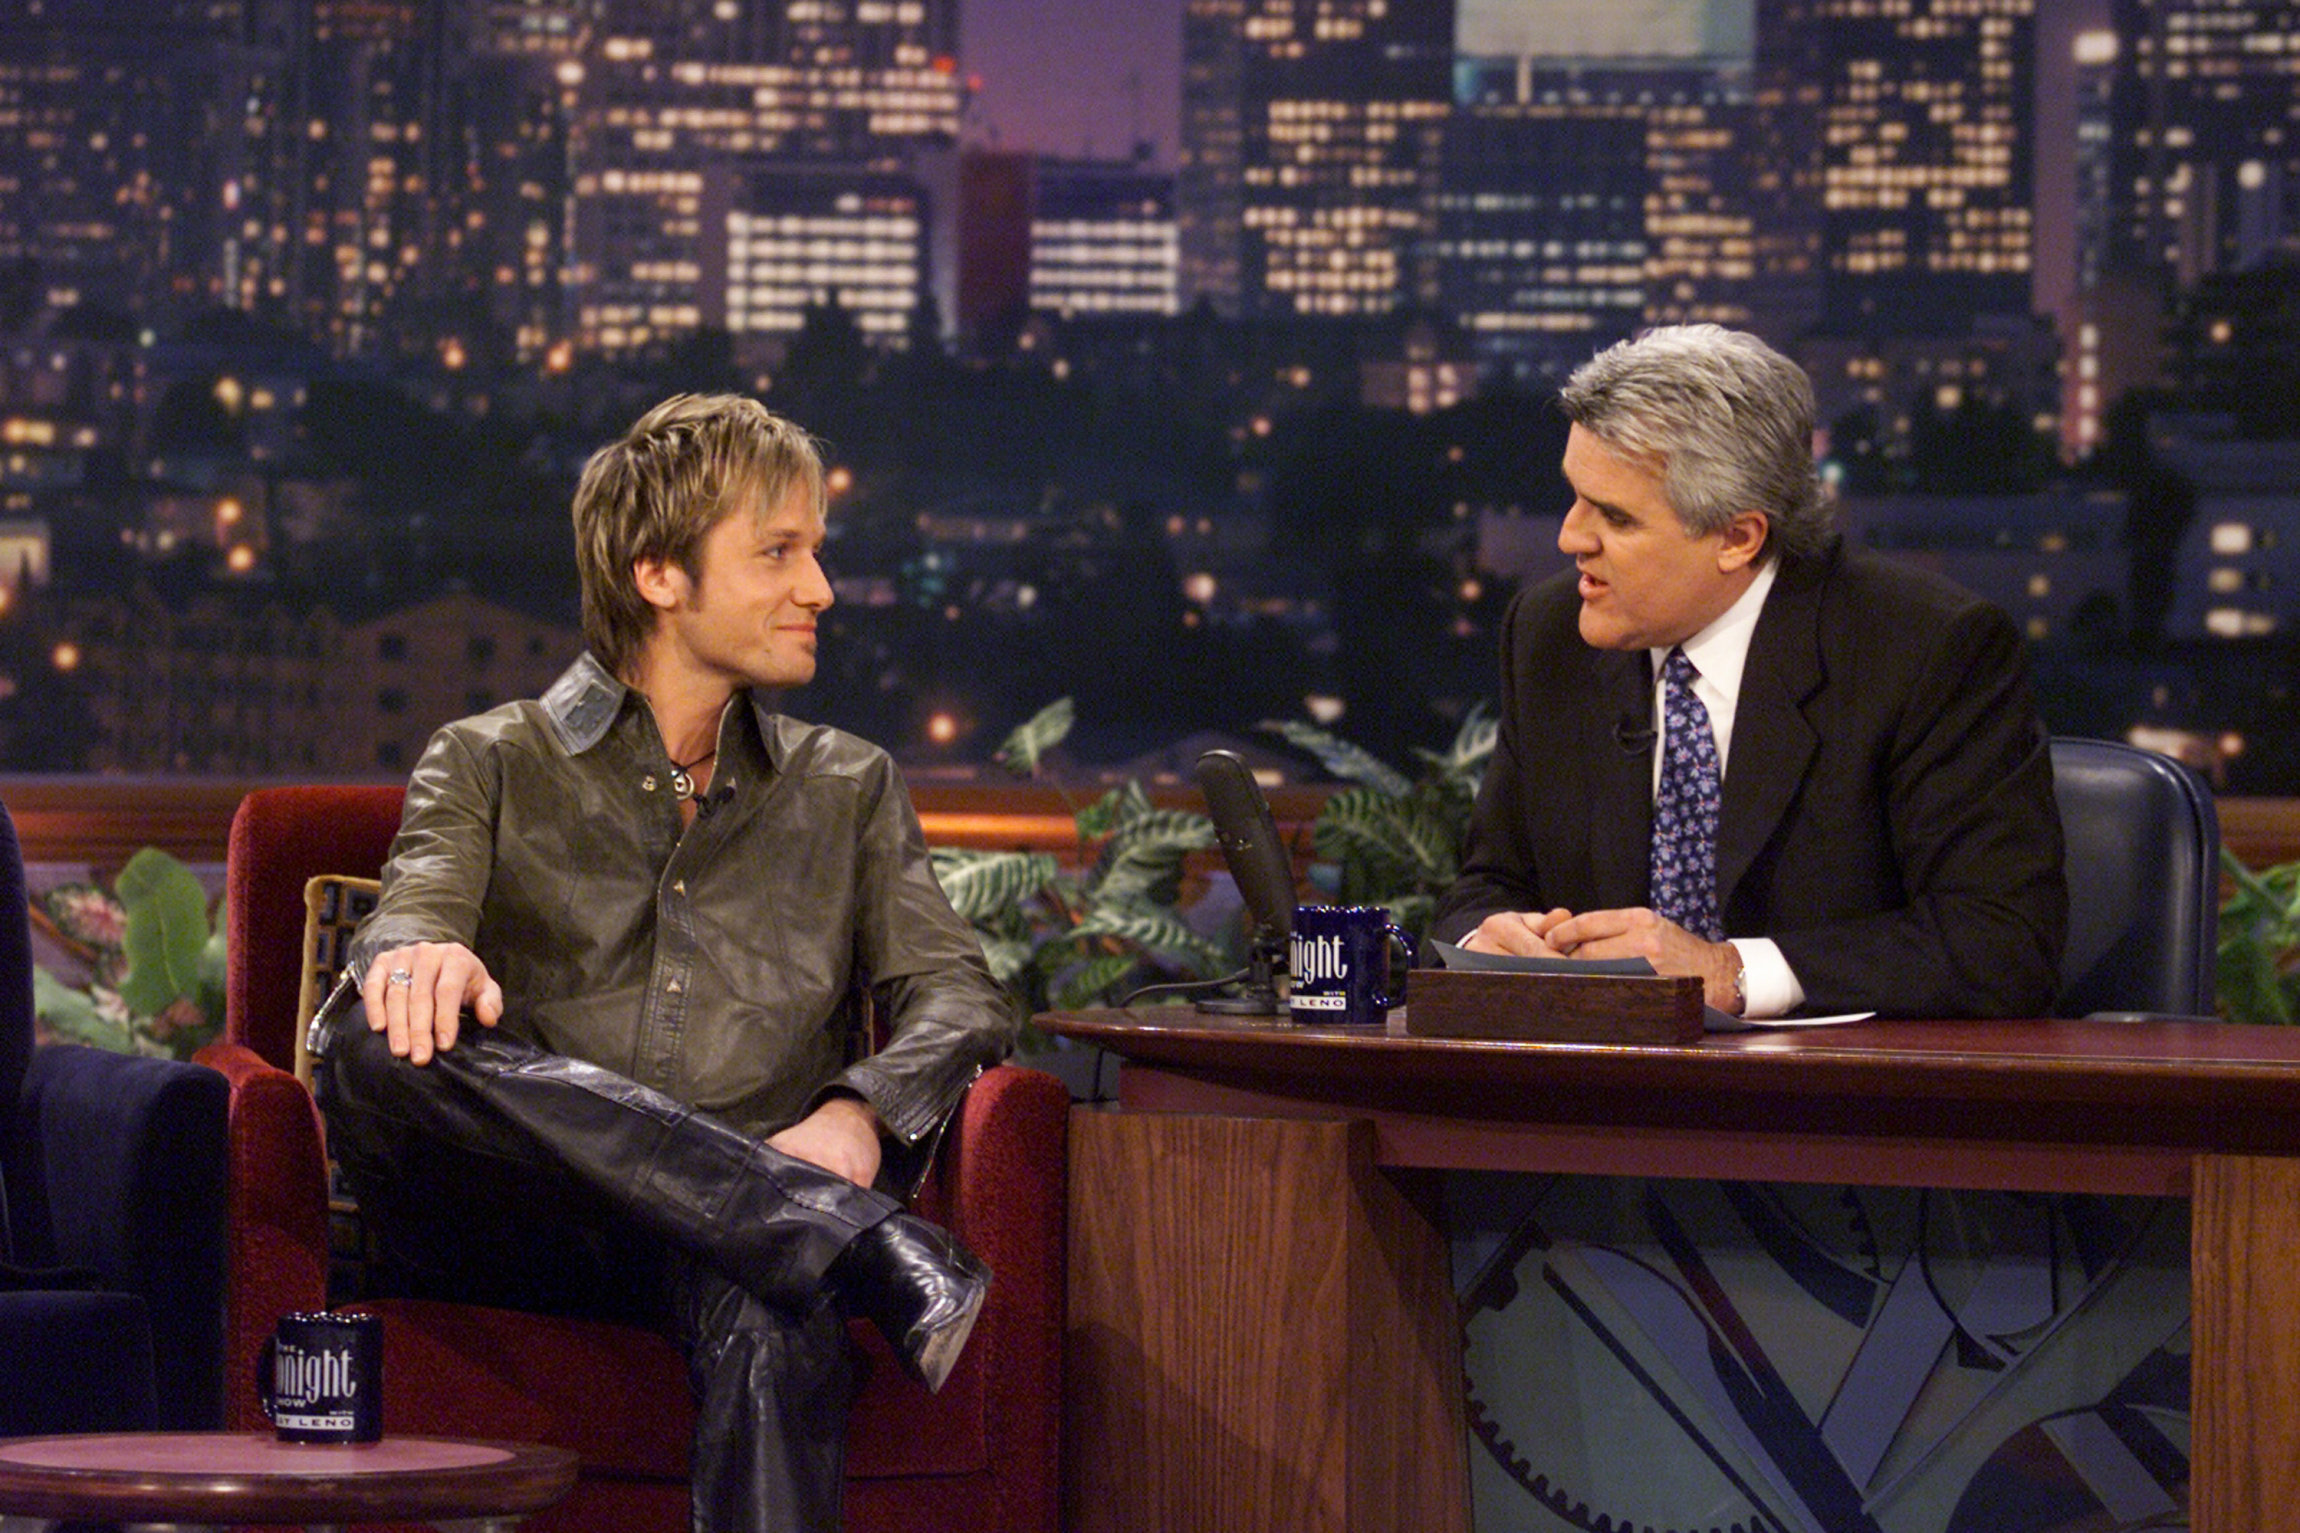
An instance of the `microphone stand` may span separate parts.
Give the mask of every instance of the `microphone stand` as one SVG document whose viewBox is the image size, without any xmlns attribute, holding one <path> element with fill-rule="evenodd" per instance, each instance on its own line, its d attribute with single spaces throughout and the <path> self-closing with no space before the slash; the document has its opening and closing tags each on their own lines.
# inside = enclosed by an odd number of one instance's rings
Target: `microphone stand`
<svg viewBox="0 0 2300 1533">
<path fill-rule="evenodd" d="M 1258 933 L 1251 946 L 1249 971 L 1232 992 L 1199 998 L 1195 1002 L 1196 1009 L 1202 1013 L 1247 1016 L 1273 1016 L 1281 1014 L 1282 1008 L 1276 989 L 1276 975 L 1284 970 L 1286 957 L 1284 945 L 1272 937 Z"/>
</svg>

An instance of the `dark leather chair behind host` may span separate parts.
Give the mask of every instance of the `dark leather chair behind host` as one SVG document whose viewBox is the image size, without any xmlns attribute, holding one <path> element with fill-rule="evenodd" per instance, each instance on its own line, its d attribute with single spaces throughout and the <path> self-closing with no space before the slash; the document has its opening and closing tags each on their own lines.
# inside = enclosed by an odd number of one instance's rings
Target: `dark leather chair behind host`
<svg viewBox="0 0 2300 1533">
<path fill-rule="evenodd" d="M 2127 1014 L 2208 1015 L 2213 1013 L 2220 835 L 2211 793 L 2193 772 L 2160 754 L 2113 742 L 2061 737 L 2051 742 L 2056 794 L 2064 829 L 2070 910 L 2057 1015 Z"/>
<path fill-rule="evenodd" d="M 20 846 L 12 819 L 0 808 L 0 1436 L 134 1429 L 211 1429 L 221 1425 L 226 1216 L 226 1083 L 197 1065 L 63 1044 L 35 1049 L 30 933 Z"/>
</svg>

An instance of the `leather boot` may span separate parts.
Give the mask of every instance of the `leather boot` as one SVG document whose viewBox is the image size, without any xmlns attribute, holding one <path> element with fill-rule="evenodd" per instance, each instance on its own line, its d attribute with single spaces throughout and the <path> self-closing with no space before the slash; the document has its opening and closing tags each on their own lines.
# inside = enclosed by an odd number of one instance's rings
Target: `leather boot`
<svg viewBox="0 0 2300 1533">
<path fill-rule="evenodd" d="M 443 1130 L 461 1135 L 510 1127 L 549 1152 L 632 1223 L 703 1262 L 763 1301 L 803 1313 L 828 1284 L 849 1310 L 873 1319 L 909 1372 L 933 1389 L 947 1377 L 970 1331 L 988 1286 L 989 1271 L 945 1230 L 904 1212 L 896 1200 L 744 1136 L 718 1120 L 613 1072 L 492 1032 L 468 1033 L 422 1068 L 393 1057 L 384 1040 L 355 1015 L 332 1021 L 323 1040 L 334 1105 L 358 1110 L 366 1099 L 397 1097 L 401 1123 L 416 1105 Z"/>
<path fill-rule="evenodd" d="M 850 1311 L 867 1316 L 891 1345 L 908 1372 L 931 1392 L 938 1391 L 956 1364 L 981 1309 L 991 1281 L 991 1271 L 942 1227 L 906 1213 L 898 1213 L 856 1236 L 830 1271 L 830 1287 Z"/>
<path fill-rule="evenodd" d="M 610 1071 L 494 1034 L 464 1037 L 426 1066 L 466 1085 L 481 1101 L 542 1144 L 639 1226 L 715 1268 L 763 1301 L 802 1311 L 812 1305 L 833 1263 L 857 1236 L 901 1211 L 896 1200 L 747 1137 L 709 1115 Z"/>
</svg>

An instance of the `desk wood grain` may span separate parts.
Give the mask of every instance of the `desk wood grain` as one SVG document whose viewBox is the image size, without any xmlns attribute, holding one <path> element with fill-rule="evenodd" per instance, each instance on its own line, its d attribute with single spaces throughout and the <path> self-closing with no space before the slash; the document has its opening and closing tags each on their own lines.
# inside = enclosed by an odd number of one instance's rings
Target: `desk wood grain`
<svg viewBox="0 0 2300 1533">
<path fill-rule="evenodd" d="M 1039 1026 L 1119 1053 L 1124 1116 L 1334 1122 L 1371 1135 L 1374 1161 L 1389 1168 L 1451 1167 L 2192 1196 L 2192 1525 L 2204 1533 L 2289 1533 L 2300 1520 L 2300 1204 L 2300 1031 L 2216 1023 L 1944 1022 L 1875 1021 L 1820 1030 L 1743 1033 L 1668 1045 L 1426 1040 L 1391 1031 L 1316 1028 L 1200 1016 L 1178 1010 L 1052 1014 Z M 1208 1332 L 1198 1344 L 1220 1357 L 1226 1337 Z M 1265 1225 L 1262 1238 L 1282 1245 L 1294 1231 Z M 1158 1167 L 1140 1166 L 1136 1183 L 1156 1183 Z"/>
</svg>

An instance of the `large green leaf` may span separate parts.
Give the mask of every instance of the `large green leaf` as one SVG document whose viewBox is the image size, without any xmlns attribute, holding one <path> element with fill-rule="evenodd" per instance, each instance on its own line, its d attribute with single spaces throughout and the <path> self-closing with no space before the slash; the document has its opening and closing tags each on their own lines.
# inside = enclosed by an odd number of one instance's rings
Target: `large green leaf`
<svg viewBox="0 0 2300 1533">
<path fill-rule="evenodd" d="M 176 858 L 149 846 L 137 852 L 120 872 L 114 886 L 127 915 L 123 946 L 129 964 L 120 986 L 121 996 L 134 1011 L 148 1015 L 161 1011 L 179 997 L 197 993 L 203 951 L 212 935 L 206 893 L 195 876 Z"/>
<path fill-rule="evenodd" d="M 1132 954 L 1102 954 L 1089 959 L 1063 974 L 1051 997 L 1058 1010 L 1076 1010 L 1107 1003 L 1107 992 L 1138 967 L 1138 961 Z"/>
<path fill-rule="evenodd" d="M 1153 809 L 1122 824 L 1106 846 L 1091 884 L 1097 900 L 1171 905 L 1176 897 L 1185 860 L 1190 852 L 1210 848 L 1216 843 L 1211 820 L 1191 812 Z"/>
<path fill-rule="evenodd" d="M 1044 853 L 979 851 L 971 849 L 935 848 L 930 851 L 930 865 L 957 914 L 971 922 L 985 920 L 1031 896 L 1056 878 L 1059 869 L 1055 857 Z"/>
<path fill-rule="evenodd" d="M 1073 726 L 1075 714 L 1072 699 L 1066 696 L 1054 701 L 1013 730 L 993 754 L 993 760 L 1018 776 L 1034 776 L 1045 753 L 1064 740 Z"/>
<path fill-rule="evenodd" d="M 1034 944 L 1027 940 L 1003 939 L 978 933 L 978 938 L 993 978 L 1003 985 L 1011 984 L 1028 970 L 1034 954 Z"/>
<path fill-rule="evenodd" d="M 2268 944 L 2248 937 L 2222 941 L 2218 949 L 2215 980 L 2217 998 L 2221 1011 L 2232 1021 L 2290 1026 L 2295 1020 L 2293 998 L 2277 968 L 2274 949 Z"/>
<path fill-rule="evenodd" d="M 2288 863 L 2254 872 L 2224 847 L 2220 859 L 2233 891 L 2219 912 L 2216 991 L 2220 1011 L 2233 1021 L 2288 1025 L 2300 1020 L 2300 976 L 2290 972 L 2300 940 L 2300 863 Z"/>
<path fill-rule="evenodd" d="M 135 1052 L 134 1041 L 124 1021 L 105 1016 L 88 993 L 66 986 L 37 965 L 33 969 L 33 995 L 35 1012 L 58 1038 L 122 1053 Z"/>
<path fill-rule="evenodd" d="M 1138 780 L 1129 779 L 1123 786 L 1111 789 L 1076 813 L 1075 820 L 1078 836 L 1082 842 L 1090 842 L 1109 835 L 1143 818 L 1159 813 Z"/>
<path fill-rule="evenodd" d="M 1173 912 L 1146 906 L 1098 905 L 1087 913 L 1067 935 L 1074 942 L 1094 938 L 1115 938 L 1151 953 L 1180 960 L 1202 972 L 1220 964 L 1220 950 L 1196 934 Z"/>
<path fill-rule="evenodd" d="M 1447 750 L 1441 753 L 1422 750 L 1416 752 L 1432 769 L 1440 785 L 1447 788 L 1465 787 L 1473 797 L 1498 738 L 1498 722 L 1481 701 L 1472 709 L 1459 727 Z"/>
<path fill-rule="evenodd" d="M 1297 747 L 1310 753 L 1333 775 L 1394 796 L 1403 796 L 1411 791 L 1412 783 L 1402 774 L 1363 749 L 1318 727 L 1298 720 L 1264 721 L 1259 727 L 1278 734 Z"/>
<path fill-rule="evenodd" d="M 1451 868 L 1456 855 L 1454 838 L 1447 827 L 1433 820 L 1414 800 L 1394 798 L 1366 788 L 1350 788 L 1332 795 L 1321 813 L 1313 835 L 1320 855 L 1346 861 L 1353 854 L 1370 858 L 1395 875 L 1413 882 L 1434 877 Z"/>
</svg>

